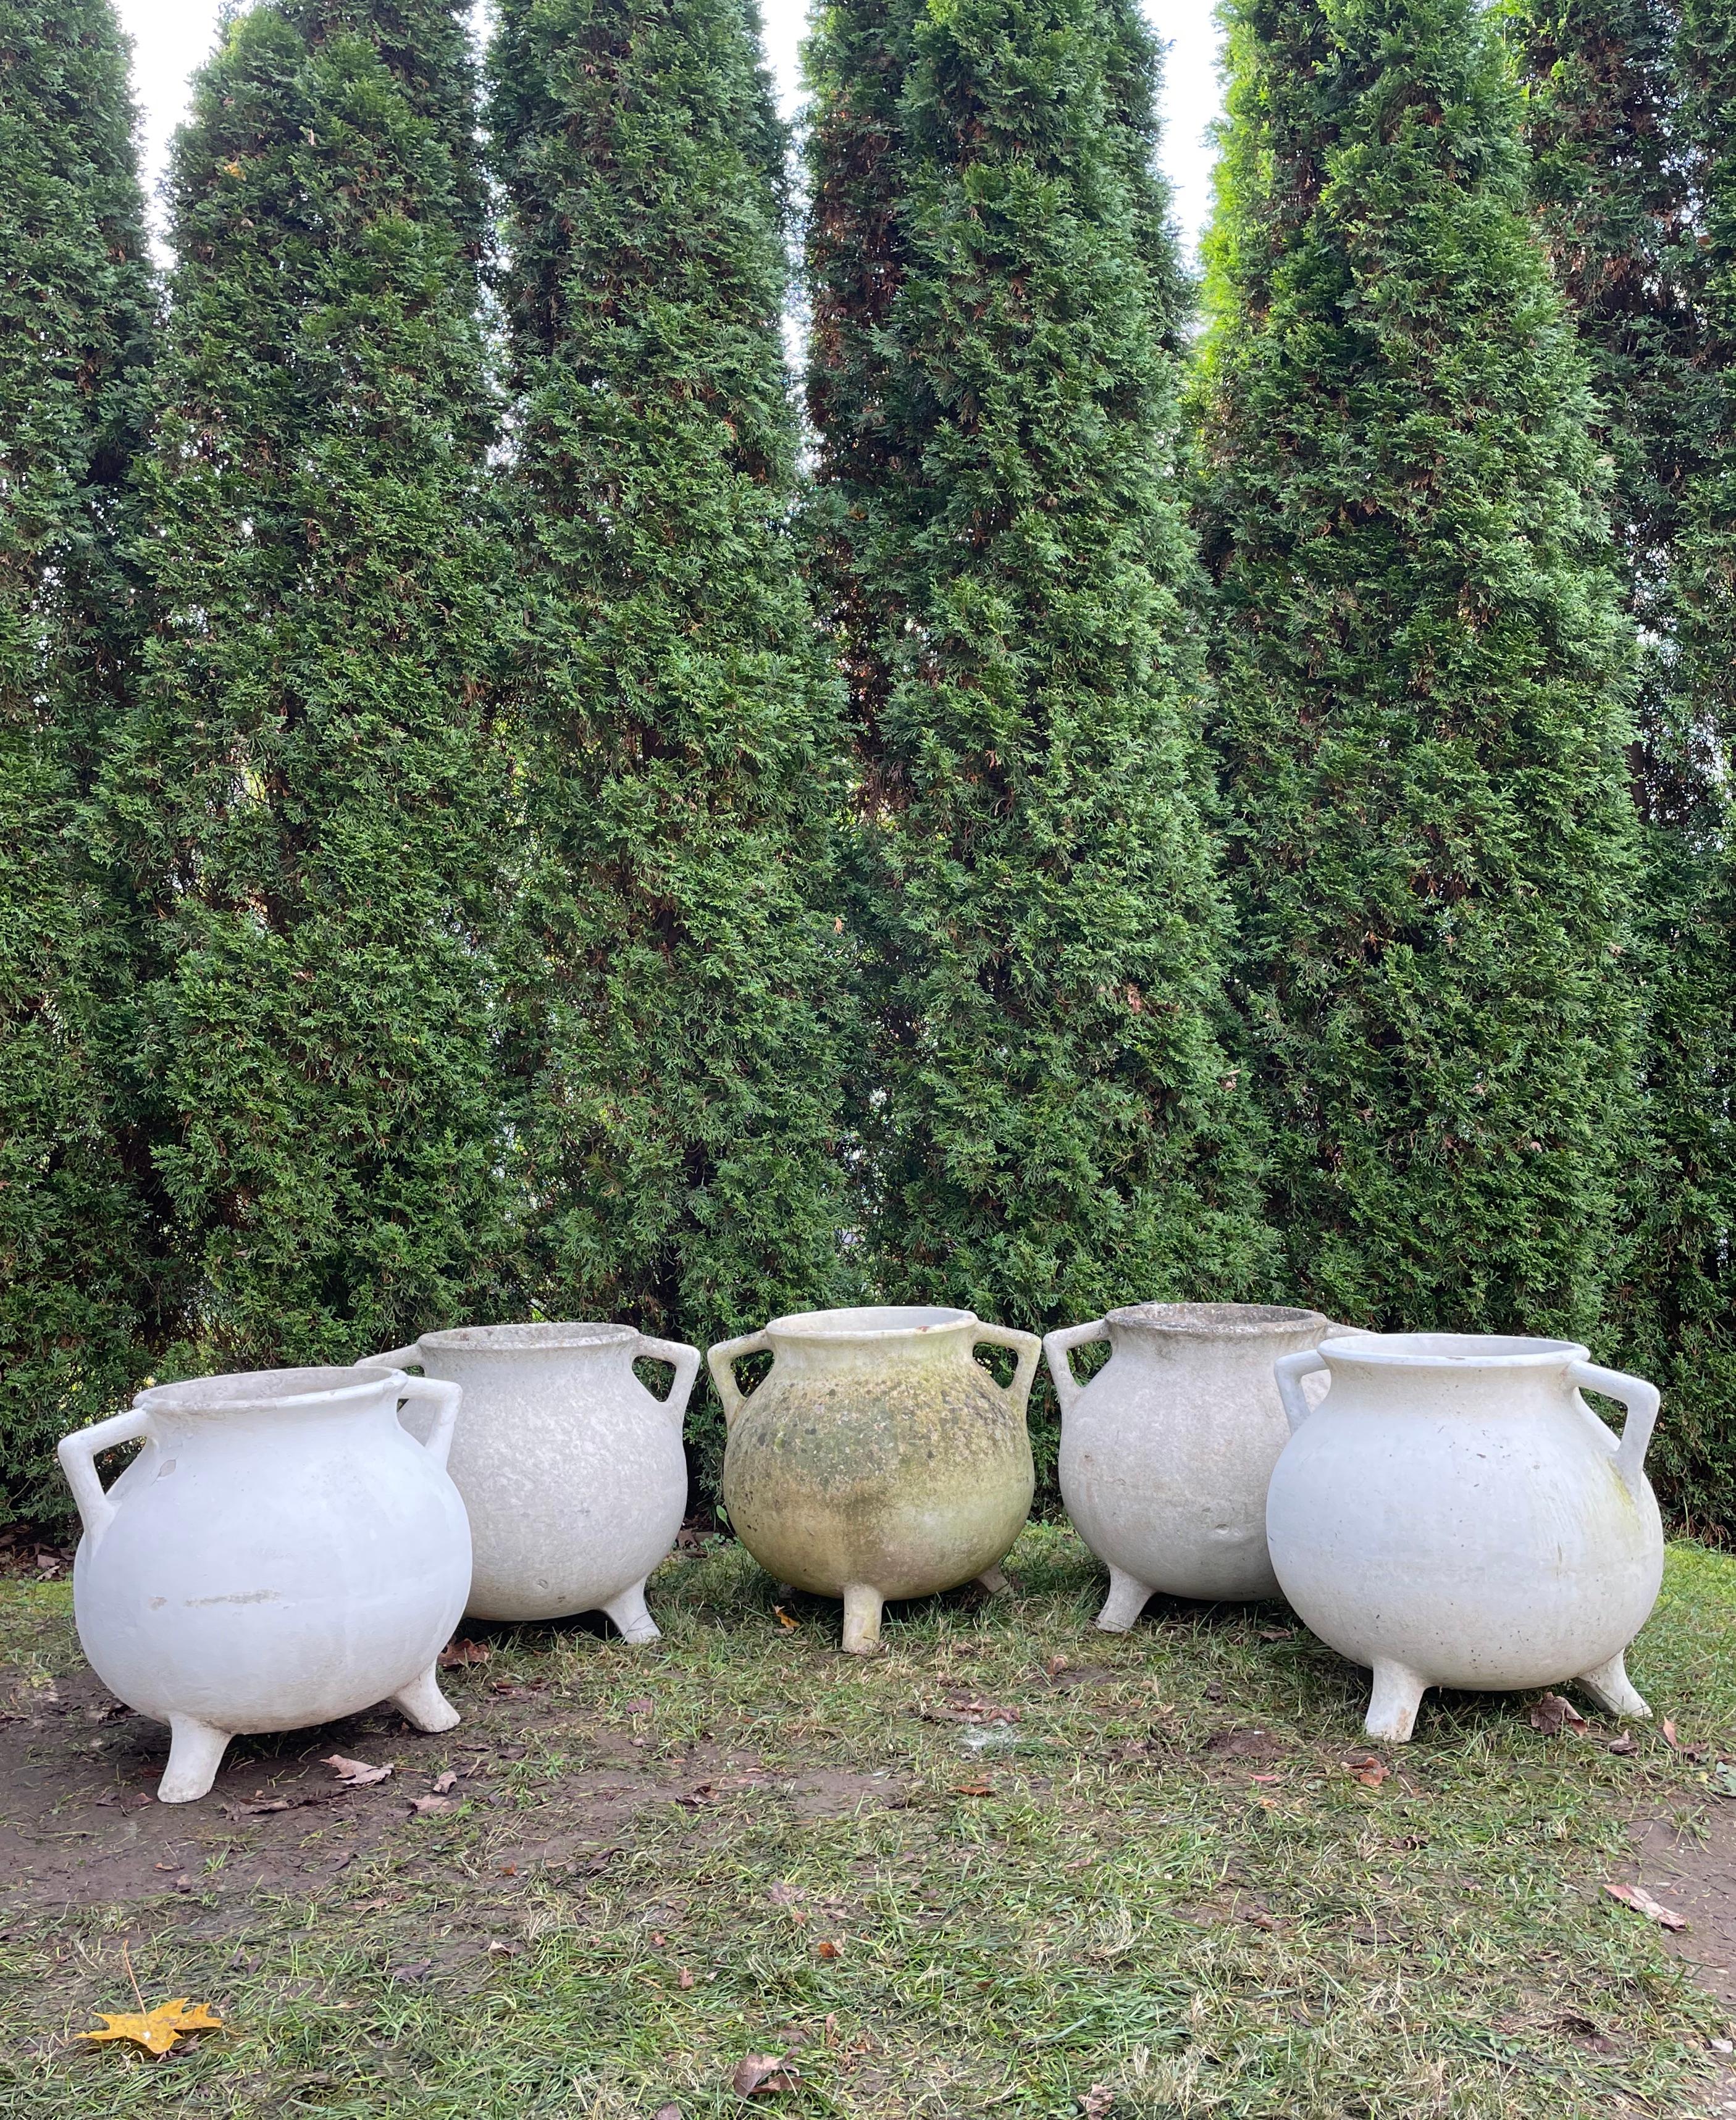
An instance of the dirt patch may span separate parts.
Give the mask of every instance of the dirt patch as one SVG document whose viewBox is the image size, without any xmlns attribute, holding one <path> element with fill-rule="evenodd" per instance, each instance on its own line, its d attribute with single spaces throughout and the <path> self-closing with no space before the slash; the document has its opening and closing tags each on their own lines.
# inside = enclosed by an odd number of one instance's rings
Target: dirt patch
<svg viewBox="0 0 1736 2120">
<path fill-rule="evenodd" d="M 1693 1968 L 1700 1981 L 1728 2006 L 1736 2011 L 1736 1801 L 1714 1801 L 1701 1816 L 1705 1836 L 1678 1830 L 1673 1821 L 1657 1817 L 1638 1820 L 1631 1829 L 1636 1845 L 1637 1881 L 1657 1900 L 1687 1919 L 1687 1928 L 1664 1935 L 1667 1948 Z"/>
<path fill-rule="evenodd" d="M 903 1803 L 903 1788 L 883 1777 L 821 1771 L 781 1779 L 752 1761 L 705 1745 L 659 1758 L 556 1691 L 513 1685 L 471 1693 L 460 1727 L 436 1736 L 415 1732 L 388 1707 L 312 1731 L 235 1740 L 210 1796 L 193 1805 L 161 1806 L 154 1797 L 169 1750 L 166 1727 L 125 1709 L 86 1671 L 12 1694 L 13 1709 L 0 1718 L 0 1927 L 44 1909 L 184 1896 L 193 1904 L 239 1906 L 255 1895 L 328 1885 L 366 1857 L 388 1848 L 398 1876 L 453 1868 L 503 1881 L 553 1870 L 578 1879 L 598 1874 L 621 1849 L 638 1814 L 663 1806 L 695 1837 L 711 1829 L 705 1814 L 735 1802 L 772 1801 L 809 1820 Z M 394 1769 L 390 1778 L 361 1788 L 341 1786 L 326 1759 L 334 1753 Z"/>
<path fill-rule="evenodd" d="M 1212 1734 L 1203 1748 L 1203 1754 L 1209 1758 L 1267 1761 L 1278 1757 L 1289 1748 L 1285 1741 L 1261 1728 L 1223 1728 Z"/>
</svg>

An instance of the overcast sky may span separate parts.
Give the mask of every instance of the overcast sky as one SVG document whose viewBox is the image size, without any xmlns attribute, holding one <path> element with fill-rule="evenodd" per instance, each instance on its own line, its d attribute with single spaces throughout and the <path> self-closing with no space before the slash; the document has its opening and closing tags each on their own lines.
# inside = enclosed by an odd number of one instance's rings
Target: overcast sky
<svg viewBox="0 0 1736 2120">
<path fill-rule="evenodd" d="M 1208 212 L 1210 156 L 1203 137 L 1220 103 L 1215 67 L 1217 37 L 1210 0 L 1143 0 L 1146 12 L 1159 36 L 1169 45 L 1163 161 L 1175 188 L 1177 217 L 1189 242 L 1196 237 Z M 185 112 L 189 73 L 209 54 L 223 0 L 118 0 L 119 16 L 134 44 L 134 84 L 142 116 L 147 188 L 154 193 L 173 132 Z M 793 113 L 798 99 L 797 53 L 807 16 L 807 0 L 762 0 L 768 50 L 787 114 Z"/>
</svg>

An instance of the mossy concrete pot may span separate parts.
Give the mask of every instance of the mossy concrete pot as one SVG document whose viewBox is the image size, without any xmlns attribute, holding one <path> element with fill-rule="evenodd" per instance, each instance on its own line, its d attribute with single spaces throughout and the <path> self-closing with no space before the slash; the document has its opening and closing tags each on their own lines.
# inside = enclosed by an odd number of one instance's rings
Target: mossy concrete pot
<svg viewBox="0 0 1736 2120">
<path fill-rule="evenodd" d="M 303 1728 L 352 1715 L 389 1698 L 418 1729 L 444 1731 L 460 1719 L 437 1688 L 436 1658 L 463 1609 L 472 1567 L 464 1505 L 444 1468 L 462 1394 L 455 1384 L 336 1367 L 207 1376 L 143 1391 L 130 1411 L 63 1439 L 58 1451 L 84 1524 L 74 1569 L 74 1613 L 86 1656 L 105 1685 L 136 1711 L 169 1723 L 173 1742 L 157 1800 L 179 1803 L 206 1794 L 232 1735 Z M 95 1466 L 99 1453 L 136 1439 L 142 1446 L 106 1492 Z M 426 1442 L 420 1446 L 397 1417 L 406 1402 L 428 1413 Z"/>
<path fill-rule="evenodd" d="M 688 1493 L 682 1425 L 700 1357 L 696 1347 L 649 1337 L 628 1325 L 552 1322 L 458 1328 L 427 1333 L 413 1345 L 365 1359 L 359 1367 L 421 1368 L 426 1375 L 460 1384 L 464 1396 L 450 1454 L 450 1472 L 468 1510 L 475 1554 L 468 1614 L 489 1621 L 537 1621 L 601 1609 L 632 1643 L 657 1640 L 659 1632 L 645 1605 L 645 1579 L 673 1546 Z M 675 1373 L 668 1398 L 659 1399 L 640 1382 L 633 1365 L 642 1358 L 671 1366 Z"/>
<path fill-rule="evenodd" d="M 1408 1739 L 1424 1689 L 1516 1690 L 1577 1681 L 1602 1707 L 1620 1715 L 1650 1713 L 1625 1674 L 1624 1651 L 1650 1614 L 1660 1584 L 1664 1550 L 1659 1513 L 1642 1468 L 1659 1400 L 1651 1383 L 1592 1365 L 1583 1346 L 1538 1338 L 1422 1333 L 1328 1337 L 1317 1350 L 1282 1356 L 1275 1370 L 1293 1432 L 1273 1474 L 1268 1499 L 1268 1546 L 1284 1595 L 1315 1634 L 1375 1675 L 1367 1734 L 1392 1742 Z M 1615 1399 L 1628 1409 L 1620 1441 L 1587 1406 L 1584 1390 Z M 1329 1386 L 1316 1406 L 1301 1388 L 1311 1371 L 1325 1373 Z"/>
<path fill-rule="evenodd" d="M 801 1313 L 774 1320 L 761 1332 L 712 1347 L 708 1358 L 728 1424 L 722 1487 L 731 1526 L 757 1561 L 780 1582 L 845 1601 L 844 1648 L 864 1654 L 877 1648 L 884 1600 L 926 1596 L 975 1578 L 1000 1588 L 999 1564 L 1026 1523 L 1035 1486 L 1025 1411 L 1041 1344 L 1036 1336 L 981 1323 L 968 1310 L 881 1306 Z M 979 1344 L 1008 1347 L 1018 1356 L 1012 1381 L 1003 1388 L 973 1357 Z M 774 1357 L 769 1374 L 744 1398 L 733 1374 L 737 1360 L 766 1351 Z"/>
<path fill-rule="evenodd" d="M 1267 1485 L 1290 1434 L 1273 1371 L 1278 1356 L 1313 1348 L 1333 1329 L 1325 1316 L 1307 1309 L 1259 1305 L 1150 1303 L 1112 1310 L 1103 1318 L 1050 1333 L 1043 1341 L 1063 1414 L 1059 1471 L 1063 1501 L 1082 1538 L 1110 1570 L 1110 1590 L 1096 1625 L 1109 1632 L 1129 1630 L 1154 1591 L 1197 1599 L 1275 1598 L 1279 1588 L 1268 1553 L 1265 1521 Z M 1106 1339 L 1111 1357 L 1082 1388 L 1069 1367 L 1071 1349 Z"/>
</svg>

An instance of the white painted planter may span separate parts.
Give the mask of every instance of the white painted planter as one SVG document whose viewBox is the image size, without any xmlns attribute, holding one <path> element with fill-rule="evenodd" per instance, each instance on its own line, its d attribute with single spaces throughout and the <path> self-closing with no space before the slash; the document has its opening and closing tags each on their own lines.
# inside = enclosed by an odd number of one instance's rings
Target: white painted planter
<svg viewBox="0 0 1736 2120">
<path fill-rule="evenodd" d="M 1427 1686 L 1505 1690 L 1577 1681 L 1602 1707 L 1622 1715 L 1650 1713 L 1625 1674 L 1623 1653 L 1650 1612 L 1662 1578 L 1663 1541 L 1659 1512 L 1642 1467 L 1659 1401 L 1652 1384 L 1591 1365 L 1583 1346 L 1540 1339 L 1405 1333 L 1338 1340 L 1279 1360 L 1276 1374 L 1294 1432 L 1273 1477 L 1267 1509 L 1269 1550 L 1283 1592 L 1306 1625 L 1338 1651 L 1375 1673 L 1367 1734 L 1391 1742 L 1407 1740 Z M 1582 1388 L 1620 1401 L 1629 1410 L 1620 1444 L 1583 1401 Z M 1310 1369 L 1326 1370 L 1330 1388 L 1312 1411 L 1301 1386 Z"/>
<path fill-rule="evenodd" d="M 454 1384 L 322 1367 L 209 1377 L 144 1391 L 130 1411 L 64 1438 L 58 1450 L 85 1526 L 74 1569 L 75 1614 L 84 1653 L 105 1684 L 133 1709 L 170 1724 L 173 1743 L 158 1800 L 184 1802 L 207 1792 L 231 1735 L 303 1727 L 347 1717 L 389 1698 L 418 1729 L 445 1730 L 460 1719 L 436 1685 L 435 1660 L 464 1608 L 472 1559 L 463 1504 L 443 1468 L 461 1395 Z M 137 1438 L 144 1447 L 105 1494 L 94 1462 L 96 1453 Z M 396 1410 L 406 1399 L 431 1406 L 433 1424 L 425 1448 L 400 1426 Z"/>
<path fill-rule="evenodd" d="M 845 1600 L 844 1649 L 868 1654 L 877 1647 L 883 1601 L 924 1596 L 977 1578 L 992 1589 L 1004 1586 L 998 1567 L 1026 1520 L 1035 1484 L 1025 1411 L 1041 1343 L 1035 1335 L 983 1323 L 965 1309 L 887 1306 L 800 1313 L 774 1320 L 762 1331 L 711 1347 L 708 1358 L 729 1425 L 722 1485 L 731 1527 L 770 1574 L 801 1589 Z M 977 1344 L 1007 1346 L 1019 1356 L 1012 1383 L 1003 1388 L 972 1356 Z M 736 1360 L 768 1349 L 775 1357 L 770 1374 L 745 1400 L 733 1374 Z"/>
<path fill-rule="evenodd" d="M 534 1622 L 600 1608 L 633 1643 L 659 1639 L 644 1598 L 646 1578 L 671 1550 L 683 1516 L 688 1486 L 682 1424 L 700 1358 L 696 1348 L 648 1337 L 627 1325 L 553 1323 L 462 1328 L 426 1334 L 416 1344 L 363 1360 L 361 1368 L 421 1366 L 427 1375 L 462 1385 L 464 1402 L 451 1450 L 449 1471 L 469 1513 L 475 1557 L 468 1613 L 482 1620 Z M 643 1356 L 673 1366 L 670 1397 L 660 1402 L 636 1378 L 632 1364 Z"/>
<path fill-rule="evenodd" d="M 1153 1592 L 1203 1600 L 1276 1597 L 1279 1588 L 1266 1549 L 1266 1488 L 1289 1433 L 1272 1366 L 1278 1355 L 1313 1349 L 1332 1328 L 1324 1315 L 1305 1309 L 1252 1305 L 1153 1303 L 1114 1309 L 1104 1318 L 1049 1333 L 1043 1342 L 1063 1415 L 1059 1476 L 1064 1507 L 1087 1546 L 1110 1567 L 1110 1589 L 1096 1625 L 1115 1633 L 1131 1629 Z M 1111 1346 L 1110 1359 L 1082 1388 L 1069 1367 L 1070 1349 L 1103 1339 Z"/>
</svg>

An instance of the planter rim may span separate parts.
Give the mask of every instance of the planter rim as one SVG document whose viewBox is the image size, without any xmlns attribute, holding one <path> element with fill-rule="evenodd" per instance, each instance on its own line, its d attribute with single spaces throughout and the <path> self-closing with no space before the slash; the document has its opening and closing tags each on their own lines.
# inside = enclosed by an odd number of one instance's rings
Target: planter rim
<svg viewBox="0 0 1736 2120">
<path fill-rule="evenodd" d="M 1534 1369 L 1555 1368 L 1589 1360 L 1588 1348 L 1579 1343 L 1536 1337 L 1417 1332 L 1326 1338 L 1318 1351 L 1332 1364 L 1443 1369 Z"/>
<path fill-rule="evenodd" d="M 356 1370 L 353 1368 L 331 1365 L 234 1373 L 191 1378 L 148 1388 L 137 1394 L 133 1404 L 139 1411 L 198 1414 L 235 1413 L 270 1408 L 287 1411 L 340 1405 L 377 1395 L 395 1379 L 400 1385 L 410 1381 L 400 1369 Z"/>
<path fill-rule="evenodd" d="M 854 1341 L 915 1337 L 975 1326 L 980 1321 L 972 1311 L 944 1306 L 867 1306 L 792 1313 L 771 1320 L 764 1329 L 769 1336 L 807 1340 Z"/>
<path fill-rule="evenodd" d="M 1324 1314 L 1309 1309 L 1287 1306 L 1208 1303 L 1151 1303 L 1119 1307 L 1105 1313 L 1106 1323 L 1184 1337 L 1254 1337 L 1290 1332 L 1311 1327 L 1335 1331 Z"/>
<path fill-rule="evenodd" d="M 416 1346 L 436 1351 L 478 1352 L 502 1354 L 546 1352 L 625 1344 L 641 1337 L 635 1327 L 612 1323 L 576 1321 L 540 1321 L 444 1329 L 421 1335 Z"/>
</svg>

